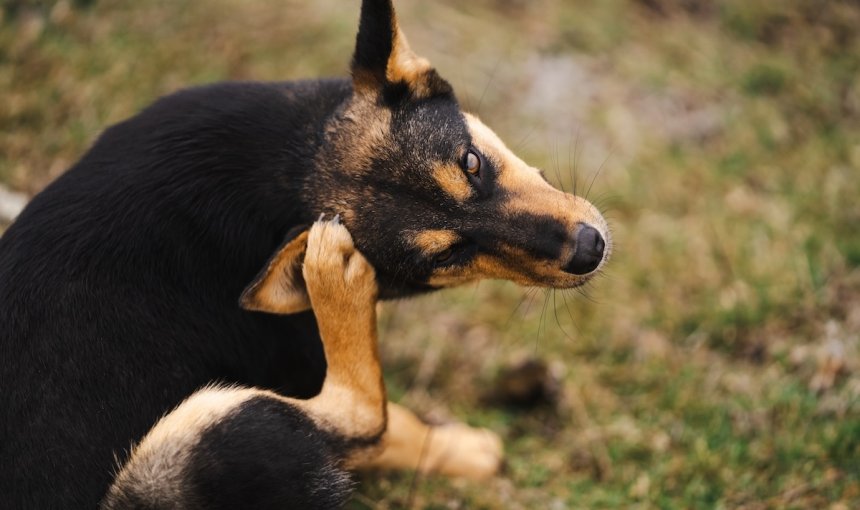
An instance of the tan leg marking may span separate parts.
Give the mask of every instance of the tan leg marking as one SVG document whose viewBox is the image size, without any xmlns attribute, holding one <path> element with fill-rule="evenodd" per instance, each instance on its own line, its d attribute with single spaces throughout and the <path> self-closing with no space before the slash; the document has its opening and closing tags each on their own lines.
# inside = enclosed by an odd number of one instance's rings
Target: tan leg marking
<svg viewBox="0 0 860 510">
<path fill-rule="evenodd" d="M 366 468 L 410 469 L 425 473 L 433 473 L 453 477 L 459 477 L 477 480 L 489 478 L 496 474 L 500 468 L 503 456 L 502 442 L 498 435 L 487 429 L 474 428 L 461 424 L 431 426 L 424 423 L 409 410 L 397 404 L 388 402 L 388 429 L 383 439 L 384 449 L 381 455 L 358 466 Z"/>
<path fill-rule="evenodd" d="M 325 428 L 333 429 L 348 438 L 359 438 L 381 434 L 385 427 L 385 392 L 377 347 L 376 304 L 378 292 L 373 268 L 355 248 L 349 233 L 343 225 L 333 222 L 318 222 L 311 228 L 303 272 L 314 313 L 317 319 L 328 367 L 326 377 L 320 394 L 300 405 L 304 409 Z"/>
</svg>

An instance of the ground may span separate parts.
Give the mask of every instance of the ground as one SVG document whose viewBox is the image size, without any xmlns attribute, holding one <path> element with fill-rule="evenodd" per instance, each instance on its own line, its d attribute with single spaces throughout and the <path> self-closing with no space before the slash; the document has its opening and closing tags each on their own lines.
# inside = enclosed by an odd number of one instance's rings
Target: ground
<svg viewBox="0 0 860 510">
<path fill-rule="evenodd" d="M 489 282 L 420 299 L 387 304 L 380 320 L 384 362 L 391 395 L 433 421 L 463 420 L 497 430 L 506 440 L 508 459 L 504 474 L 483 484 L 401 474 L 364 474 L 350 508 L 548 508 L 859 508 L 860 504 L 860 31 L 860 4 L 854 1 L 785 0 L 777 2 L 670 0 L 496 0 L 417 2 L 398 0 L 400 19 L 414 49 L 429 58 L 453 84 L 466 108 L 476 112 L 531 164 L 544 168 L 554 183 L 594 199 L 611 221 L 617 247 L 606 273 L 583 293 L 520 289 L 512 284 Z M 187 85 L 226 79 L 282 79 L 345 74 L 356 29 L 358 1 L 332 0 L 86 1 L 6 0 L 0 4 L 0 184 L 31 195 L 69 166 L 106 126 L 127 117 L 159 96 Z M 513 366 L 529 360 L 547 389 L 543 403 L 520 407 L 498 401 Z"/>
</svg>

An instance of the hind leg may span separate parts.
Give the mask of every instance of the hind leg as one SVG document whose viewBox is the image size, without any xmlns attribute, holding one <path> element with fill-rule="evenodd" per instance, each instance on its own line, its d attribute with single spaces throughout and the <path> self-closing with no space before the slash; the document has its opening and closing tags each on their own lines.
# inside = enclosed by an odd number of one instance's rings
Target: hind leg
<svg viewBox="0 0 860 510">
<path fill-rule="evenodd" d="M 434 473 L 446 476 L 467 478 L 477 480 L 488 478 L 496 474 L 500 468 L 503 456 L 502 440 L 492 431 L 459 424 L 432 426 L 424 423 L 409 410 L 397 404 L 388 402 L 388 427 L 382 440 L 383 450 L 381 454 L 363 463 L 358 467 L 392 469 L 410 469 L 425 473 Z"/>
<path fill-rule="evenodd" d="M 350 481 L 343 468 L 374 456 L 386 424 L 385 393 L 377 356 L 375 303 L 377 292 L 373 269 L 353 246 L 349 232 L 336 222 L 317 222 L 309 232 L 303 274 L 319 327 L 329 368 L 320 394 L 308 400 L 291 399 L 260 389 L 211 387 L 199 390 L 162 419 L 141 441 L 116 477 L 102 504 L 103 509 L 232 508 L 339 508 L 349 495 Z"/>
</svg>

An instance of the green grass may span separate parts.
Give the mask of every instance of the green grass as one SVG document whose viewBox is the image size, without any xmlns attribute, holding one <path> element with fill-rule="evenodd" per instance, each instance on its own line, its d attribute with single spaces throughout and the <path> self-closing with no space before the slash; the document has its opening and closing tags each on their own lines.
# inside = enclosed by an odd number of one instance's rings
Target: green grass
<svg viewBox="0 0 860 510">
<path fill-rule="evenodd" d="M 520 154 L 563 187 L 584 193 L 593 179 L 590 196 L 607 211 L 618 245 L 606 275 L 589 287 L 588 294 L 530 291 L 496 281 L 386 306 L 381 321 L 384 365 L 391 395 L 434 421 L 456 419 L 492 428 L 505 437 L 508 460 L 506 472 L 488 483 L 475 484 L 403 473 L 363 474 L 353 508 L 748 508 L 857 508 L 860 504 L 860 80 L 860 7 L 850 2 L 720 0 L 709 4 L 676 0 L 399 2 L 400 18 L 414 48 L 431 59 L 455 87 L 465 108 L 475 110 Z M 128 116 L 162 94 L 187 85 L 225 79 L 281 79 L 345 74 L 354 35 L 358 1 L 324 0 L 81 2 L 5 1 L 0 36 L 0 183 L 34 193 L 74 162 L 104 127 Z M 532 356 L 550 363 L 561 387 L 557 401 L 528 410 L 499 406 L 485 398 L 506 366 Z"/>
</svg>

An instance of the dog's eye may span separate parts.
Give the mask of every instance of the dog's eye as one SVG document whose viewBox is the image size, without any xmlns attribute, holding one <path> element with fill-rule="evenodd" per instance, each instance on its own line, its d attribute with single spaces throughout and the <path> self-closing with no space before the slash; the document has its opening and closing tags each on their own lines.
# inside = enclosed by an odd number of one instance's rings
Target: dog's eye
<svg viewBox="0 0 860 510">
<path fill-rule="evenodd" d="M 474 149 L 470 149 L 466 154 L 463 161 L 463 166 L 464 170 L 473 176 L 479 177 L 482 164 L 481 158 Z"/>
<path fill-rule="evenodd" d="M 437 253 L 434 258 L 434 263 L 438 266 L 443 266 L 449 264 L 455 260 L 455 253 L 454 249 L 449 247 L 441 252 Z"/>
</svg>

